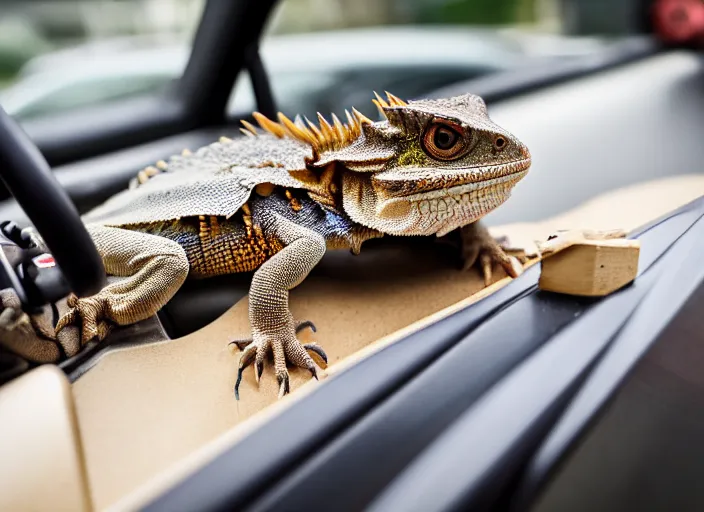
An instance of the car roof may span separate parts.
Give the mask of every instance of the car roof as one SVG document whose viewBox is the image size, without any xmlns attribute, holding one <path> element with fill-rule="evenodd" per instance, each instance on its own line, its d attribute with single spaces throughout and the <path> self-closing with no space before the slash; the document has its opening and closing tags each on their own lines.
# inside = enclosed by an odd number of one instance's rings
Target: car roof
<svg viewBox="0 0 704 512">
<path fill-rule="evenodd" d="M 262 55 L 267 65 L 275 69 L 290 71 L 309 69 L 335 69 L 364 66 L 413 65 L 475 65 L 479 63 L 494 64 L 498 61 L 511 61 L 522 56 L 521 45 L 489 29 L 463 26 L 459 27 L 414 26 L 404 27 L 365 28 L 292 34 L 273 34 L 262 41 Z M 121 73 L 168 72 L 179 73 L 186 64 L 190 49 L 187 44 L 170 39 L 139 37 L 135 38 L 120 38 L 88 44 L 43 55 L 28 63 L 23 70 L 24 76 L 48 72 L 89 74 L 106 73 L 119 69 Z"/>
</svg>

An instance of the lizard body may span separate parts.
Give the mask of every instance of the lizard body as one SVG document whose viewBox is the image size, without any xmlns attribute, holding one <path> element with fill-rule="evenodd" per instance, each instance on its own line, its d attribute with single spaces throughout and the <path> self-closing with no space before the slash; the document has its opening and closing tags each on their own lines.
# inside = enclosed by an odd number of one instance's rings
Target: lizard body
<svg viewBox="0 0 704 512">
<path fill-rule="evenodd" d="M 315 201 L 306 196 L 294 197 L 289 190 L 276 187 L 265 197 L 255 194 L 234 217 L 210 216 L 186 217 L 174 220 L 122 225 L 124 229 L 162 237 L 177 242 L 183 249 L 188 259 L 190 278 L 199 279 L 234 273 L 254 271 L 275 254 L 285 247 L 275 229 L 269 229 L 272 214 L 285 218 L 323 237 L 327 249 L 348 248 L 358 253 L 362 242 L 382 234 L 354 223 L 349 218 L 321 208 Z"/>
<path fill-rule="evenodd" d="M 327 358 L 320 347 L 300 344 L 296 337 L 296 326 L 288 307 L 288 291 L 302 282 L 328 249 L 347 248 L 358 254 L 364 241 L 386 235 L 444 235 L 459 228 L 463 241 L 463 255 L 469 265 L 479 260 L 486 271 L 495 260 L 515 276 L 521 268 L 504 253 L 477 221 L 504 202 L 530 165 L 530 153 L 520 141 L 490 120 L 482 98 L 469 94 L 448 99 L 408 102 L 387 93 L 386 101 L 379 96 L 374 100 L 384 119 L 376 123 L 354 110 L 343 124 L 334 114 L 332 124 L 319 115 L 319 125 L 299 118 L 293 121 L 280 114 L 278 123 L 254 113 L 261 129 L 244 122 L 246 138 L 222 139 L 193 153 L 187 152 L 141 171 L 129 187 L 82 217 L 110 275 L 126 277 L 91 297 L 69 299 L 70 311 L 57 323 L 57 332 L 70 323 L 81 322 L 83 343 L 92 338 L 104 339 L 113 324 L 126 325 L 151 317 L 173 296 L 187 278 L 204 278 L 237 272 L 254 271 L 249 293 L 252 341 L 242 342 L 238 381 L 246 367 L 253 363 L 258 381 L 267 352 L 272 351 L 281 396 L 289 390 L 286 362 L 309 369 L 316 376 L 314 360 L 323 365 Z"/>
</svg>

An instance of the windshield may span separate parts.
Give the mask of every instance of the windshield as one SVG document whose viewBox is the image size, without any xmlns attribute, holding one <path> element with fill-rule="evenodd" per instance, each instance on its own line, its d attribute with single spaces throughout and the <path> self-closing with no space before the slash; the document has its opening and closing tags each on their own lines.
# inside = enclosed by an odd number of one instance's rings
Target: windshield
<svg viewBox="0 0 704 512">
<path fill-rule="evenodd" d="M 0 16 L 0 105 L 15 118 L 26 119 L 103 103 L 158 90 L 182 74 L 187 62 L 189 46 L 199 22 L 206 0 L 151 1 L 127 0 L 110 2 L 98 1 L 47 1 L 27 0 L 2 2 Z"/>
<path fill-rule="evenodd" d="M 568 58 L 597 50 L 608 41 L 603 37 L 592 37 L 592 33 L 622 33 L 627 27 L 614 27 L 614 20 L 600 27 L 593 18 L 575 17 L 575 9 L 589 10 L 587 3 L 574 1 L 568 11 L 563 7 L 569 3 L 556 0 L 281 0 L 264 36 L 261 51 L 278 107 L 287 114 L 313 116 L 318 112 L 337 112 L 354 105 L 368 115 L 375 113 L 368 97 L 372 90 L 388 90 L 404 98 L 414 98 L 449 84 L 528 64 L 536 59 Z M 111 102 L 137 95 L 157 92 L 181 76 L 189 56 L 191 43 L 206 0 L 124 0 L 111 2 L 30 0 L 4 2 L 0 25 L 0 105 L 19 121 Z M 232 117 L 246 115 L 256 109 L 256 101 L 245 71 L 235 85 L 227 110 Z M 589 19 L 589 23 L 576 24 L 574 19 Z"/>
<path fill-rule="evenodd" d="M 609 15 L 609 9 L 584 23 L 576 13 L 580 9 L 590 12 L 589 5 L 578 5 L 569 19 L 563 2 L 556 0 L 416 0 L 412 1 L 336 0 L 317 2 L 310 0 L 283 0 L 279 5 L 267 30 L 261 48 L 262 59 L 270 75 L 273 93 L 279 109 L 289 115 L 315 116 L 316 112 L 339 113 L 353 105 L 369 117 L 376 114 L 375 108 L 369 100 L 371 92 L 388 90 L 401 98 L 412 99 L 451 84 L 522 66 L 530 66 L 540 59 L 565 59 L 592 53 L 601 49 L 616 36 L 632 29 L 627 23 L 620 26 L 611 19 L 609 25 L 597 22 Z M 241 116 L 257 108 L 249 79 L 238 81 L 227 110 L 232 117 Z"/>
</svg>

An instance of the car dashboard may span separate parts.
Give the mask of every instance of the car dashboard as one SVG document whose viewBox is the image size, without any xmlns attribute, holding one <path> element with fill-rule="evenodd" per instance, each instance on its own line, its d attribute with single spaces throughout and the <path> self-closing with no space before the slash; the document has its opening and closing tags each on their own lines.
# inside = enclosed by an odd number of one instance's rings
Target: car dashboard
<svg viewBox="0 0 704 512">
<path fill-rule="evenodd" d="M 55 368 L 38 367 L 0 388 L 0 408 L 20 422 L 39 421 L 51 426 L 51 435 L 15 427 L 16 446 L 0 443 L 8 455 L 26 461 L 14 468 L 30 485 L 15 488 L 24 497 L 54 473 L 68 475 L 61 485 L 47 484 L 46 499 L 70 498 L 70 509 L 97 510 L 532 510 L 696 510 L 704 503 L 696 478 L 702 471 L 696 436 L 702 425 L 700 371 L 704 326 L 699 315 L 704 297 L 704 145 L 700 144 L 704 106 L 704 56 L 688 49 L 663 49 L 642 37 L 594 56 L 544 68 L 509 71 L 439 89 L 435 97 L 474 92 L 486 97 L 491 118 L 525 140 L 535 160 L 530 172 L 508 202 L 485 219 L 493 232 L 537 239 L 563 228 L 624 229 L 642 244 L 638 275 L 633 285 L 599 299 L 553 294 L 539 290 L 540 262 L 514 280 L 501 276 L 486 290 L 475 274 L 459 279 L 454 253 L 430 239 L 374 241 L 360 256 L 330 253 L 291 297 L 294 314 L 314 316 L 319 332 L 305 334 L 330 348 L 331 366 L 322 382 L 309 382 L 307 372 L 292 372 L 293 395 L 277 401 L 274 375 L 266 373 L 259 384 L 247 376 L 239 403 L 232 395 L 237 356 L 227 349 L 227 342 L 247 330 L 248 274 L 186 284 L 155 318 L 119 331 Z M 185 148 L 197 148 L 222 136 L 239 136 L 236 120 L 214 116 L 201 127 L 191 120 L 178 123 L 170 134 L 164 127 L 176 111 L 160 111 L 158 126 L 144 128 L 154 139 L 117 148 L 96 144 L 93 155 L 72 159 L 69 152 L 53 151 L 54 158 L 71 160 L 53 167 L 54 175 L 81 214 L 123 188 L 139 169 Z M 253 26 L 266 18 L 264 3 L 245 12 L 253 25 L 246 34 L 230 35 L 229 48 L 258 36 Z M 0 203 L 0 217 L 28 226 L 29 220 L 12 198 Z M 7 399 L 45 386 L 48 404 Z M 200 35 L 198 53 L 224 36 L 214 32 Z M 272 91 L 256 89 L 265 108 Z M 42 473 L 42 453 L 51 455 Z M 263 77 L 254 72 L 254 84 L 261 86 Z M 41 370 L 34 382 L 23 378 Z"/>
</svg>

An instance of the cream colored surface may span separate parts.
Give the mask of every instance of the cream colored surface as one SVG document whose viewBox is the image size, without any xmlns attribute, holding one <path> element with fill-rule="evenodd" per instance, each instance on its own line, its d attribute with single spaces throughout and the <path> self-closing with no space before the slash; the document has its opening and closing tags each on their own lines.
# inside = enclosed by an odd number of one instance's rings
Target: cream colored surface
<svg viewBox="0 0 704 512">
<path fill-rule="evenodd" d="M 83 454 L 81 449 L 70 386 L 63 372 L 54 366 L 46 365 L 37 368 L 0 388 L 0 510 L 9 512 L 32 511 L 81 511 L 90 509 L 87 483 L 83 466 Z"/>
<path fill-rule="evenodd" d="M 278 387 L 270 365 L 266 367 L 258 390 L 251 368 L 245 372 L 238 403 L 233 394 L 238 354 L 226 346 L 229 340 L 248 336 L 247 300 L 243 300 L 215 322 L 193 335 L 160 344 L 131 348 L 108 354 L 73 386 L 83 432 L 88 468 L 93 484 L 93 496 L 98 507 L 103 507 L 154 474 L 276 401 Z M 408 245 L 392 243 L 355 257 L 347 253 L 330 254 L 291 296 L 292 313 L 299 319 L 312 319 L 319 331 L 313 336 L 326 349 L 331 366 L 372 342 L 471 295 L 482 286 L 474 273 L 462 275 L 456 267 L 459 262 L 441 256 L 452 251 L 448 248 L 415 246 L 414 258 L 408 258 Z M 290 369 L 293 394 L 311 377 L 306 370 Z M 313 338 L 310 332 L 304 332 L 301 337 Z"/>
<path fill-rule="evenodd" d="M 270 368 L 266 369 L 258 390 L 251 370 L 246 372 L 238 403 L 232 393 L 238 356 L 227 348 L 228 341 L 248 333 L 247 306 L 245 299 L 212 324 L 187 337 L 154 345 L 129 348 L 109 354 L 73 385 L 95 508 L 132 509 L 238 440 L 244 433 L 283 409 L 316 385 L 305 371 L 291 371 L 292 394 L 276 403 L 277 384 Z M 311 337 L 323 344 L 330 358 L 330 374 L 429 322 L 434 321 L 488 293 L 472 295 L 482 288 L 477 273 L 459 273 L 451 249 L 392 241 L 356 256 L 338 252 L 329 254 L 304 283 L 291 293 L 291 307 L 296 318 L 314 320 L 319 332 Z M 492 231 L 509 233 L 513 241 L 541 239 L 556 229 L 577 228 L 604 229 L 621 228 L 632 229 L 704 194 L 704 175 L 694 175 L 648 183 L 611 193 L 556 218 L 537 224 L 516 224 Z"/>
<path fill-rule="evenodd" d="M 517 245 L 522 246 L 536 240 L 544 240 L 557 229 L 606 231 L 621 228 L 630 230 L 668 213 L 704 194 L 704 173 L 679 176 L 646 182 L 629 187 L 614 190 L 597 197 L 557 216 L 538 223 L 516 223 L 490 228 L 492 234 L 505 234 Z"/>
</svg>

